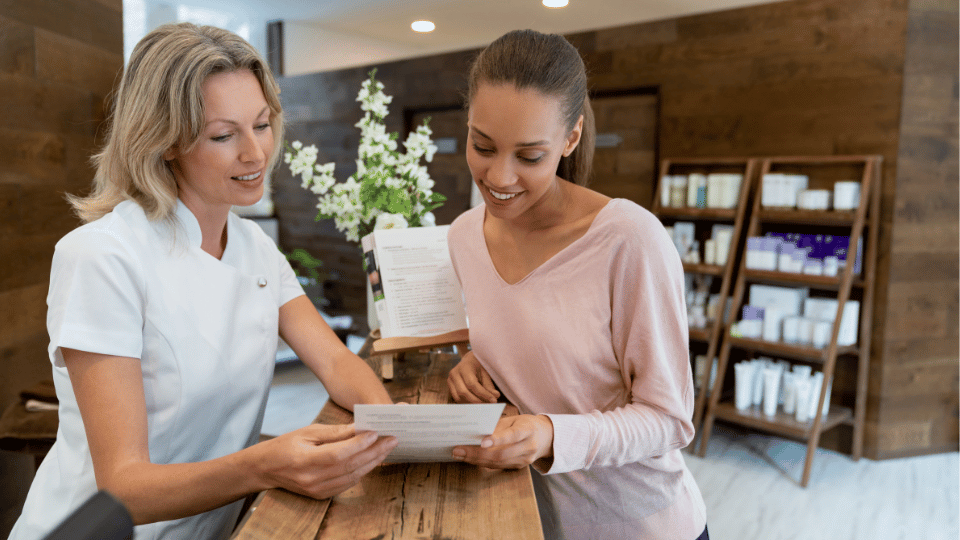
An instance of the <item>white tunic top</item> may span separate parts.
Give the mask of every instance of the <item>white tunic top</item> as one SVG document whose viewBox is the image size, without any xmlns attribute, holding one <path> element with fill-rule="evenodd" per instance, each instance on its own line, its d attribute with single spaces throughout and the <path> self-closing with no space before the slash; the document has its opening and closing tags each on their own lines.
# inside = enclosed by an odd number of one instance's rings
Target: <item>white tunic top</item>
<svg viewBox="0 0 960 540">
<path fill-rule="evenodd" d="M 11 540 L 33 540 L 43 537 L 98 490 L 82 421 L 60 347 L 141 359 L 151 462 L 159 464 L 205 461 L 230 454 L 257 442 L 277 351 L 279 307 L 304 293 L 284 256 L 258 225 L 231 213 L 227 223 L 228 242 L 220 261 L 202 250 L 199 222 L 180 200 L 175 213 L 182 227 L 149 221 L 139 205 L 128 200 L 100 219 L 70 232 L 57 244 L 53 260 L 48 299 L 49 356 L 60 406 L 57 440 L 37 472 Z M 227 538 L 242 507 L 239 501 L 213 511 L 183 519 L 135 527 L 137 540 L 185 538 L 200 539 Z"/>
<path fill-rule="evenodd" d="M 646 210 L 628 200 L 613 199 L 600 211 L 586 233 L 519 281 L 510 285 L 500 277 L 490 256 L 483 231 L 485 207 L 481 205 L 459 216 L 448 233 L 451 258 L 464 290 L 470 325 L 471 346 L 478 360 L 508 400 L 524 414 L 546 414 L 554 426 L 553 459 L 549 471 L 537 466 L 533 477 L 545 538 L 607 540 L 694 540 L 705 529 L 705 504 L 680 452 L 693 439 L 693 388 L 688 352 L 683 273 L 678 254 L 660 222 Z"/>
</svg>

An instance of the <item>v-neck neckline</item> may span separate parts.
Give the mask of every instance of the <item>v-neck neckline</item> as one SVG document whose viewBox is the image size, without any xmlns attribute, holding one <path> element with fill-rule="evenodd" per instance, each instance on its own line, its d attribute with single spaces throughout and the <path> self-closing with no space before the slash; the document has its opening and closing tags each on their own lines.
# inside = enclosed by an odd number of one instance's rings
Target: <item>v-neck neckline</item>
<svg viewBox="0 0 960 540">
<path fill-rule="evenodd" d="M 493 272 L 504 286 L 513 287 L 520 285 L 542 270 L 543 269 L 553 265 L 567 252 L 583 241 L 593 232 L 601 216 L 611 205 L 615 201 L 620 200 L 611 198 L 596 214 L 584 234 L 552 255 L 542 263 L 533 269 L 516 282 L 510 283 L 501 275 L 494 262 L 486 238 L 484 231 L 484 227 L 487 215 L 486 209 L 483 210 L 479 230 L 480 240 L 486 255 L 486 260 Z"/>
</svg>

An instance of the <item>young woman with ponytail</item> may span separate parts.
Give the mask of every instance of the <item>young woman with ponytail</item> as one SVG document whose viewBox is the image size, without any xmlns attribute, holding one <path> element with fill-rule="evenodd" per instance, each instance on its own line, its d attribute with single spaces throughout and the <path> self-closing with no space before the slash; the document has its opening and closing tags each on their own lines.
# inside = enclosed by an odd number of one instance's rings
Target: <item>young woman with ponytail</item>
<svg viewBox="0 0 960 540">
<path fill-rule="evenodd" d="M 458 402 L 494 402 L 503 394 L 522 414 L 501 419 L 496 431 L 478 446 L 455 448 L 453 457 L 486 468 L 517 468 L 532 465 L 534 484 L 546 539 L 708 539 L 704 502 L 680 451 L 693 440 L 693 388 L 689 362 L 682 264 L 660 221 L 632 201 L 609 198 L 585 187 L 590 174 L 595 134 L 584 65 L 576 49 L 561 36 L 528 31 L 509 32 L 481 51 L 469 74 L 467 162 L 485 202 L 456 219 L 449 234 L 450 253 L 466 297 L 472 349 L 452 371 L 447 384 Z"/>
</svg>

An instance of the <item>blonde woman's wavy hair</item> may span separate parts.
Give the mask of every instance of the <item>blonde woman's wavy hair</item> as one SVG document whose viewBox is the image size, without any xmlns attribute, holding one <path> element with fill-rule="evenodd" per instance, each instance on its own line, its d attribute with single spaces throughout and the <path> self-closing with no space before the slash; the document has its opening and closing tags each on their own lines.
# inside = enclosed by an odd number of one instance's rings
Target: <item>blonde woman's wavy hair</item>
<svg viewBox="0 0 960 540">
<path fill-rule="evenodd" d="M 202 86 L 211 74 L 248 69 L 258 78 L 269 108 L 274 145 L 267 164 L 267 171 L 273 167 L 279 155 L 283 138 L 283 115 L 279 97 L 279 88 L 265 61 L 251 45 L 235 34 L 215 27 L 180 23 L 160 26 L 142 39 L 134 49 L 114 98 L 105 145 L 92 159 L 96 169 L 92 191 L 88 197 L 68 196 L 68 200 L 81 220 L 86 223 L 102 217 L 124 200 L 132 200 L 141 205 L 150 220 L 170 220 L 174 215 L 178 192 L 174 176 L 163 156 L 168 149 L 178 147 L 187 153 L 199 140 L 205 122 Z"/>
</svg>

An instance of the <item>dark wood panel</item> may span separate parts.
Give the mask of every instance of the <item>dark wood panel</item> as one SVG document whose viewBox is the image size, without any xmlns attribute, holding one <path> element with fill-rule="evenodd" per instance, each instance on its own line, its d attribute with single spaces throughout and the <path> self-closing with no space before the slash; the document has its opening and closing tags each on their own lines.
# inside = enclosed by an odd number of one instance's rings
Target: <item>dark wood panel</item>
<svg viewBox="0 0 960 540">
<path fill-rule="evenodd" d="M 123 65 L 123 55 L 105 50 L 65 36 L 44 30 L 37 29 L 36 34 L 36 75 L 38 79 L 52 81 L 78 88 L 87 89 L 102 95 L 108 94 L 119 80 Z"/>
<path fill-rule="evenodd" d="M 28 25 L 44 29 L 82 41 L 109 51 L 123 51 L 123 35 L 122 10 L 96 0 L 5 0 L 0 6 L 0 10 L 7 16 Z"/>
<path fill-rule="evenodd" d="M 960 244 L 960 224 L 956 219 L 947 221 L 941 220 L 931 220 L 919 223 L 914 222 L 898 223 L 894 227 L 891 247 L 894 252 L 906 255 L 914 253 L 956 253 Z"/>
<path fill-rule="evenodd" d="M 0 15 L 0 72 L 28 76 L 33 76 L 35 72 L 34 28 L 28 26 Z"/>
<path fill-rule="evenodd" d="M 935 282 L 924 282 L 890 283 L 887 300 L 888 310 L 886 335 L 898 339 L 924 338 L 935 339 L 945 336 L 952 330 L 949 326 L 949 306 L 958 302 L 958 282 L 954 280 Z"/>
<path fill-rule="evenodd" d="M 0 102 L 0 116 L 4 117 L 3 127 L 28 131 L 44 131 L 58 134 L 73 133 L 81 133 L 93 136 L 99 124 L 90 118 L 93 108 L 92 97 L 89 91 L 51 83 L 40 82 L 29 78 L 0 74 L 0 95 L 5 96 Z"/>
<path fill-rule="evenodd" d="M 16 306 L 16 309 L 6 309 L 0 310 L 0 348 L 7 347 L 17 344 L 27 337 L 42 333 L 45 334 L 45 326 L 46 308 L 45 301 L 48 288 L 48 284 L 44 282 L 14 289 L 8 291 L 0 292 L 0 305 L 7 306 Z"/>
<path fill-rule="evenodd" d="M 889 339 L 884 342 L 883 356 L 888 364 L 897 365 L 907 365 L 913 363 L 938 362 L 956 362 L 960 348 L 960 339 L 955 334 L 935 340 L 923 339 Z"/>
<path fill-rule="evenodd" d="M 881 409 L 884 416 L 895 410 L 901 410 L 908 406 L 915 409 L 915 415 L 929 417 L 931 409 L 920 404 L 917 400 L 928 399 L 941 399 L 945 396 L 955 395 L 960 384 L 960 366 L 955 362 L 946 361 L 942 363 L 928 363 L 904 366 L 891 366 L 883 371 L 883 396 L 884 402 Z"/>
<path fill-rule="evenodd" d="M 42 286 L 46 292 L 50 273 L 50 263 L 52 259 L 55 244 L 64 234 L 59 233 L 27 236 L 20 234 L 0 237 L 0 251 L 3 255 L 0 259 L 0 293 L 7 293 L 13 291 L 21 290 L 25 287 Z M 39 324 L 39 330 L 45 331 L 46 320 L 35 319 L 33 323 Z M 41 299 L 34 297 L 31 301 L 38 302 L 45 312 L 45 297 Z M 6 309 L 11 312 L 17 312 L 21 307 L 17 304 L 5 304 L 9 306 L 18 306 L 14 309 Z"/>
<path fill-rule="evenodd" d="M 960 259 L 956 251 L 943 253 L 913 253 L 907 257 L 897 257 L 890 262 L 890 274 L 889 281 L 894 282 L 917 281 L 940 281 L 956 279 L 960 272 Z"/>
</svg>

